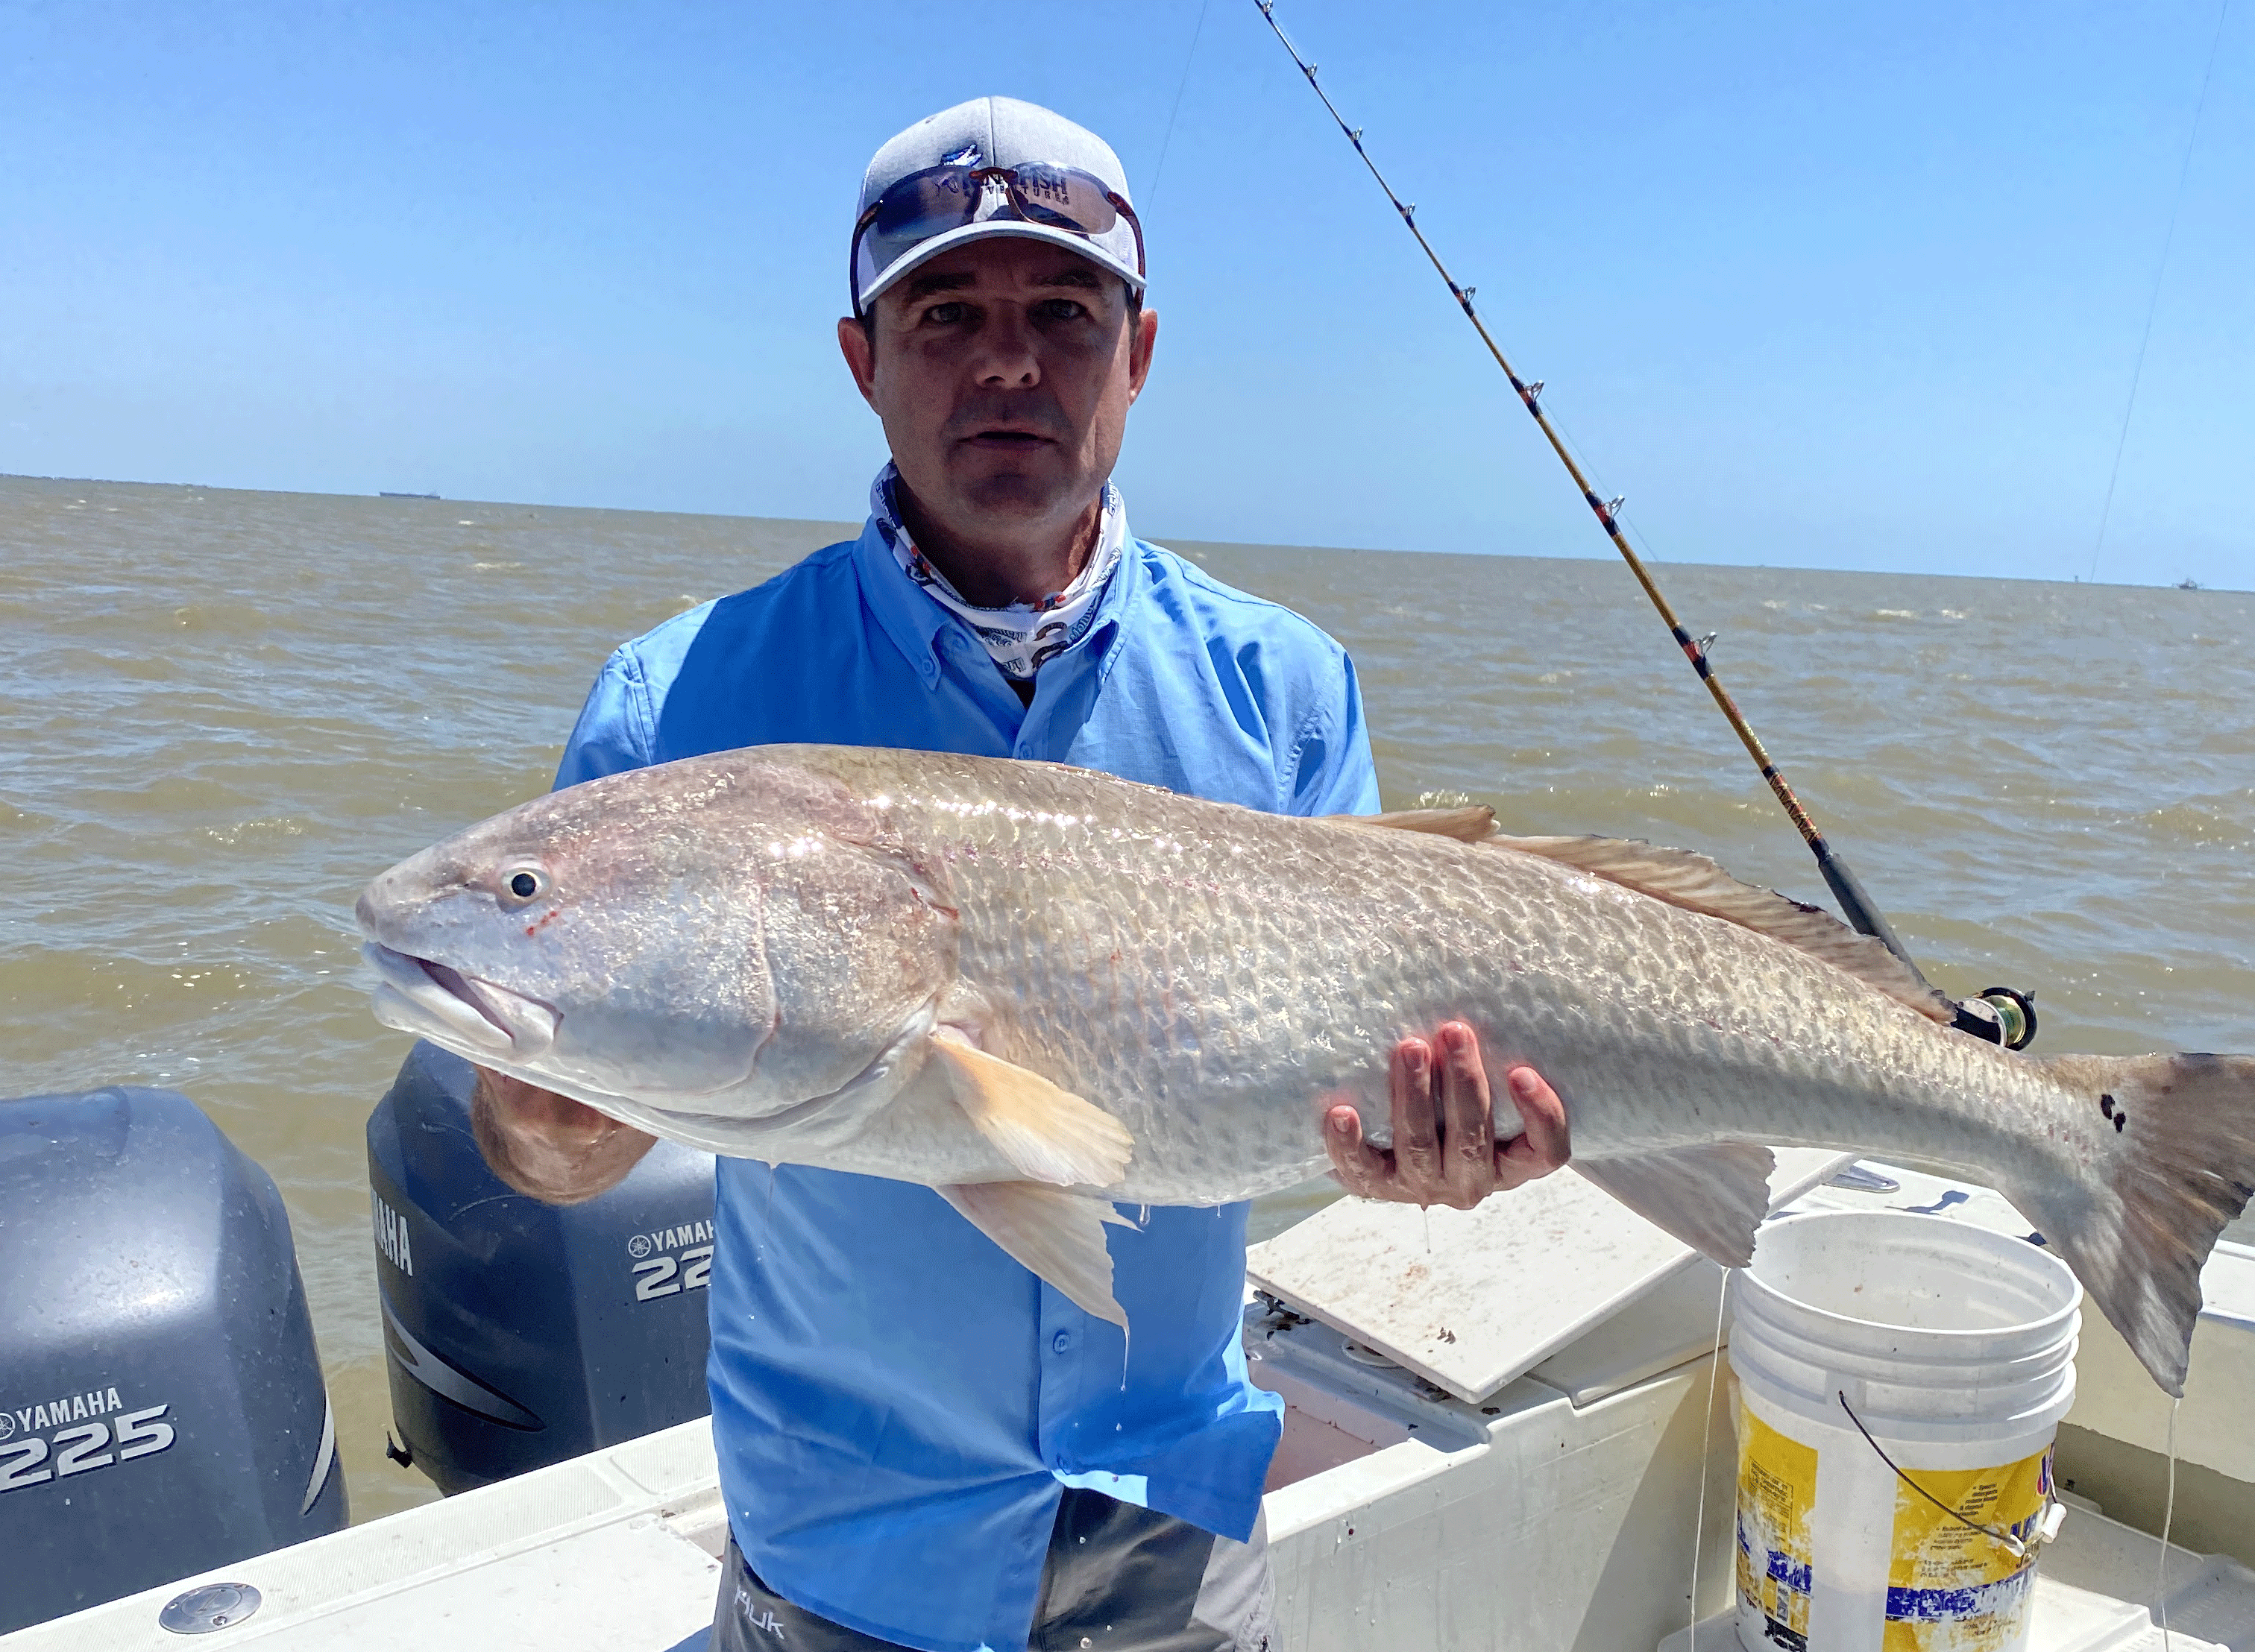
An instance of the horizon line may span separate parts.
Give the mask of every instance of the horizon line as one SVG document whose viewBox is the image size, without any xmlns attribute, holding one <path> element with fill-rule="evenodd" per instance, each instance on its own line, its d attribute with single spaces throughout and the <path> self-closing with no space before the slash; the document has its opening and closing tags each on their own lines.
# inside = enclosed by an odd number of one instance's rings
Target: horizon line
<svg viewBox="0 0 2255 1652">
<path fill-rule="evenodd" d="M 489 506 L 515 509 L 680 516 L 844 528 L 847 537 L 859 531 L 859 522 L 839 518 L 755 515 L 744 513 L 637 507 L 553 504 L 536 501 L 480 499 L 390 490 L 349 494 L 305 488 L 259 487 L 132 479 L 42 475 L 0 471 L 0 481 L 186 489 L 209 493 L 242 493 L 340 500 L 390 500 L 398 504 L 441 503 L 457 507 Z M 1648 564 L 1686 570 L 1757 570 L 1839 574 L 1876 578 L 1902 578 L 2011 581 L 2033 584 L 2066 584 L 2071 589 L 2158 591 L 2176 590 L 2217 594 L 2250 594 L 2255 587 L 2161 582 L 2148 584 L 2071 578 L 2065 582 L 2039 575 L 2003 572 L 1921 571 L 1829 567 L 1790 563 L 1711 563 L 1668 559 L 1640 547 L 1639 555 Z M 1144 541 L 1164 549 L 1194 546 L 1237 550 L 1320 551 L 1345 554 L 1620 563 L 1619 556 L 1601 549 L 1586 551 L 1429 550 L 1402 548 L 1167 537 Z"/>
</svg>

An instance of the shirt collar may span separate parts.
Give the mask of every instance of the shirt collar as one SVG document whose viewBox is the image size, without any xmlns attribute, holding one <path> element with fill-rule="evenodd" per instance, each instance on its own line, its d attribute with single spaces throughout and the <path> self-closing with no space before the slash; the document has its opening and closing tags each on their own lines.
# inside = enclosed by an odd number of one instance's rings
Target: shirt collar
<svg viewBox="0 0 2255 1652">
<path fill-rule="evenodd" d="M 889 637 L 928 687 L 937 682 L 941 669 L 940 636 L 952 630 L 960 631 L 983 652 L 962 620 L 931 598 L 897 564 L 886 535 L 874 515 L 865 522 L 852 552 L 863 600 Z M 1097 603 L 1092 621 L 1079 640 L 1050 664 L 1080 655 L 1107 656 L 1132 605 L 1147 581 L 1141 546 L 1126 523 L 1123 503 L 1120 511 L 1124 542 L 1120 563 Z"/>
</svg>

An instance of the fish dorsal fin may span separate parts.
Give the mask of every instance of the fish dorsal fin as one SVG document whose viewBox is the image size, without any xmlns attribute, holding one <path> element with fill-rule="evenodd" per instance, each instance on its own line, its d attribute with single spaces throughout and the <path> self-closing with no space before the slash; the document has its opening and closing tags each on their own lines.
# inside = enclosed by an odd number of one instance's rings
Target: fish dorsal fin
<svg viewBox="0 0 2255 1652">
<path fill-rule="evenodd" d="M 1879 941 L 1854 931 L 1822 909 L 1736 879 L 1713 860 L 1694 851 L 1593 836 L 1521 837 L 1496 835 L 1486 843 L 1563 864 L 1682 908 L 1710 916 L 1775 939 L 1819 958 L 1945 1026 L 1954 1020 L 1954 1006 Z"/>
<path fill-rule="evenodd" d="M 1461 807 L 1390 811 L 1369 816 L 1331 816 L 1330 820 L 1352 824 L 1424 833 L 1468 843 L 1483 842 L 1495 834 L 1495 820 L 1493 809 L 1482 805 L 1469 805 Z"/>
</svg>

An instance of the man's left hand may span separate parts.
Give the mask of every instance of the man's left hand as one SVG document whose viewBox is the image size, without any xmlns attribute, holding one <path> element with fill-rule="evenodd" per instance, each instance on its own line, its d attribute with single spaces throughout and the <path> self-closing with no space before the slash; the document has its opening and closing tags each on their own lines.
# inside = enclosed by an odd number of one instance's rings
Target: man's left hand
<svg viewBox="0 0 2255 1652">
<path fill-rule="evenodd" d="M 1510 1096 L 1523 1124 L 1523 1133 L 1503 1144 L 1493 1141 L 1491 1088 L 1474 1032 L 1461 1022 L 1444 1023 L 1435 1040 L 1405 1038 L 1394 1051 L 1389 1070 L 1393 1150 L 1380 1150 L 1364 1141 L 1359 1114 L 1349 1104 L 1334 1105 L 1325 1115 L 1325 1141 L 1337 1178 L 1351 1193 L 1368 1198 L 1469 1209 L 1491 1193 L 1515 1187 L 1562 1167 L 1570 1154 L 1564 1106 L 1553 1088 L 1529 1066 L 1514 1066 L 1504 1074 Z"/>
</svg>

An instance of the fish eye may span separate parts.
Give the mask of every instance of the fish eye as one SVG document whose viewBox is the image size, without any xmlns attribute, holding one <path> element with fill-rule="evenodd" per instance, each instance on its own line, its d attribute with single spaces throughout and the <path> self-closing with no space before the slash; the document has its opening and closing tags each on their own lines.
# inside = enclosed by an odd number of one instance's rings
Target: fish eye
<svg viewBox="0 0 2255 1652">
<path fill-rule="evenodd" d="M 549 881 L 538 868 L 519 867 L 502 879 L 502 892 L 514 902 L 530 901 L 545 892 Z"/>
</svg>

